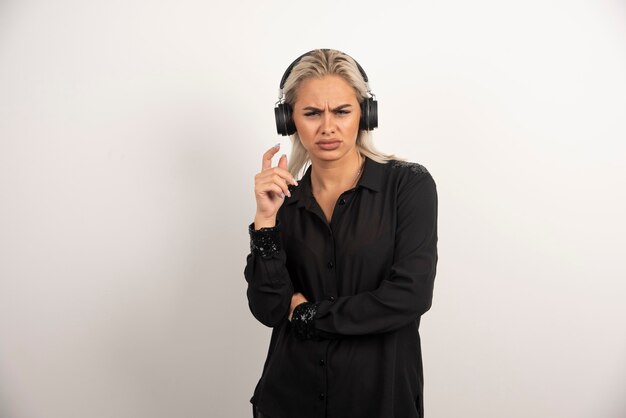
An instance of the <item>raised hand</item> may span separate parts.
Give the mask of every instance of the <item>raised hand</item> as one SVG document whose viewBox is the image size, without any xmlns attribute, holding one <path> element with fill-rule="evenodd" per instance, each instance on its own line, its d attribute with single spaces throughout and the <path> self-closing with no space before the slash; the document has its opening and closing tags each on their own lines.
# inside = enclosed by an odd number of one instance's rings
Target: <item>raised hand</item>
<svg viewBox="0 0 626 418">
<path fill-rule="evenodd" d="M 296 181 L 287 169 L 287 156 L 283 154 L 280 159 L 276 168 L 271 166 L 273 156 L 277 153 L 280 148 L 279 143 L 265 152 L 263 156 L 261 172 L 255 175 L 255 195 L 257 206 L 255 221 L 255 229 L 275 226 L 277 212 L 284 201 L 285 196 L 291 196 L 288 188 L 288 184 L 298 185 Z"/>
</svg>

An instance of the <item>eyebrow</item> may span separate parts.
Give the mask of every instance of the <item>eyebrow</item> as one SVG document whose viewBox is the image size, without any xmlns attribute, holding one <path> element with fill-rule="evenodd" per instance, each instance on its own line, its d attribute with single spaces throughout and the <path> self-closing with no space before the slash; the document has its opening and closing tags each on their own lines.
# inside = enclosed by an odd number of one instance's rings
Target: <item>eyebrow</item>
<svg viewBox="0 0 626 418">
<path fill-rule="evenodd" d="M 353 106 L 350 104 L 343 104 L 335 108 L 331 109 L 331 111 L 336 111 L 341 110 L 345 108 Z M 310 110 L 317 111 L 323 111 L 323 109 L 321 109 L 311 106 L 309 106 L 302 109 L 305 111 L 312 111 Z"/>
</svg>

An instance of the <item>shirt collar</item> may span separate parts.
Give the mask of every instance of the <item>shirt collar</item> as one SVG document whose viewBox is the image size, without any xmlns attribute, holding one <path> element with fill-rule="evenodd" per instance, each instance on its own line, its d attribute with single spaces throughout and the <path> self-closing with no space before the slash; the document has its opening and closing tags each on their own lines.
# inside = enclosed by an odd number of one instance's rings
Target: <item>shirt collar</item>
<svg viewBox="0 0 626 418">
<path fill-rule="evenodd" d="M 376 192 L 381 191 L 384 163 L 379 163 L 365 156 L 365 160 L 362 174 L 355 188 L 364 187 Z M 291 193 L 291 197 L 286 197 L 287 201 L 285 204 L 290 205 L 298 202 L 299 207 L 304 205 L 309 202 L 313 198 L 311 190 L 311 171 L 312 167 L 310 164 L 304 175 L 298 182 L 298 186 L 288 185 L 289 189 Z"/>
</svg>

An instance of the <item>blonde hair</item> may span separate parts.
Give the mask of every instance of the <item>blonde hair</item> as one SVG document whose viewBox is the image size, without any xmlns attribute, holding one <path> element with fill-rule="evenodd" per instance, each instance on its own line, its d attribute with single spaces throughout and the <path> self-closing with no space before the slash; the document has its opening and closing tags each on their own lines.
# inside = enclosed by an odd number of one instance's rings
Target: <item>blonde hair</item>
<svg viewBox="0 0 626 418">
<path fill-rule="evenodd" d="M 338 75 L 345 79 L 355 90 L 359 103 L 369 97 L 368 85 L 363 78 L 354 59 L 341 51 L 329 49 L 317 49 L 302 57 L 293 68 L 285 82 L 283 90 L 285 96 L 284 101 L 293 108 L 297 97 L 298 88 L 304 80 L 314 77 L 320 78 L 329 75 Z M 374 147 L 371 132 L 360 130 L 357 136 L 356 145 L 360 154 L 380 163 L 386 163 L 391 160 L 403 160 L 393 154 L 385 154 L 379 151 Z M 297 132 L 291 135 L 292 149 L 288 165 L 288 170 L 297 179 L 299 174 L 305 168 L 306 164 L 311 162 L 309 154 L 302 144 Z"/>
</svg>

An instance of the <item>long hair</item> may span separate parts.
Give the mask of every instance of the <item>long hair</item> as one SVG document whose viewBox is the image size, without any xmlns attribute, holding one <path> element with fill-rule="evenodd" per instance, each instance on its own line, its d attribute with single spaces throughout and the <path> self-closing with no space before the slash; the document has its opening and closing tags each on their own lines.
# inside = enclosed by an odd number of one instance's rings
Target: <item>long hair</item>
<svg viewBox="0 0 626 418">
<path fill-rule="evenodd" d="M 298 88 L 304 80 L 314 77 L 320 78 L 327 75 L 338 75 L 347 81 L 355 90 L 359 104 L 368 97 L 368 89 L 367 84 L 363 78 L 354 59 L 341 51 L 329 49 L 317 49 L 301 58 L 293 68 L 285 82 L 283 90 L 285 97 L 285 102 L 293 108 L 297 97 Z M 360 154 L 380 163 L 385 163 L 394 159 L 402 160 L 403 159 L 391 154 L 385 154 L 379 151 L 374 147 L 371 132 L 360 130 L 357 136 L 356 145 Z M 306 165 L 311 162 L 309 154 L 302 144 L 297 132 L 291 136 L 292 148 L 287 170 L 296 178 Z"/>
</svg>

